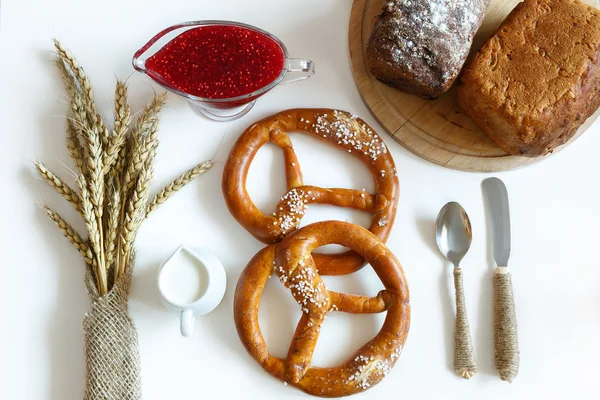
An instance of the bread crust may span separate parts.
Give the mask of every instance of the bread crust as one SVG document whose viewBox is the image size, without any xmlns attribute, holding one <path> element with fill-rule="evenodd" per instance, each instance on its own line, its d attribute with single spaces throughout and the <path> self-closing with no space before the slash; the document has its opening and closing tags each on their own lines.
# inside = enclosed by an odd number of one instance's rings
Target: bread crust
<svg viewBox="0 0 600 400">
<path fill-rule="evenodd" d="M 458 105 L 508 154 L 536 156 L 547 154 L 573 137 L 580 125 L 596 111 L 600 104 L 600 11 L 577 0 L 526 0 L 517 6 L 464 70 L 458 90 Z"/>
</svg>

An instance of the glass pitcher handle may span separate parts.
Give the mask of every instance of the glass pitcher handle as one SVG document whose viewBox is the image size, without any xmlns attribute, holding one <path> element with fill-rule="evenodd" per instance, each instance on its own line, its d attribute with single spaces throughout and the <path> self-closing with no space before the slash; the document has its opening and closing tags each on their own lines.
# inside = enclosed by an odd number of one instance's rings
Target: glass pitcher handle
<svg viewBox="0 0 600 400">
<path fill-rule="evenodd" d="M 314 75 L 315 71 L 315 65 L 313 61 L 305 59 L 297 58 L 288 59 L 287 73 L 281 83 L 289 83 L 298 81 L 306 79 Z"/>
</svg>

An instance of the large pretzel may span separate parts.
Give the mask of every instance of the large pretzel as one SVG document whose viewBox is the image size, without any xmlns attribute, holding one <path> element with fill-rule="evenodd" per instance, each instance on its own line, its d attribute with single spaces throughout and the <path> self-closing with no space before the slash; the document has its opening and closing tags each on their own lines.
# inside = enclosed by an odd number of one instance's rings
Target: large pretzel
<svg viewBox="0 0 600 400">
<path fill-rule="evenodd" d="M 399 192 L 399 185 L 393 160 L 381 138 L 362 120 L 346 112 L 327 109 L 293 109 L 278 113 L 251 126 L 242 134 L 232 149 L 223 174 L 223 193 L 230 212 L 238 222 L 259 240 L 265 243 L 276 243 L 299 226 L 301 220 L 309 203 L 329 204 L 368 212 L 373 215 L 369 230 L 383 241 L 387 240 L 394 221 Z M 300 168 L 288 132 L 299 132 L 308 134 L 342 149 L 360 160 L 367 166 L 375 181 L 375 195 L 360 190 L 340 189 L 327 189 L 304 185 Z M 285 162 L 285 171 L 288 191 L 282 198 L 273 215 L 265 215 L 255 205 L 248 194 L 245 183 L 251 162 L 261 146 L 271 141 L 283 150 Z M 356 253 L 350 251 L 340 254 L 313 254 L 314 259 L 322 275 L 345 274 L 359 270 L 365 263 Z"/>
<path fill-rule="evenodd" d="M 341 221 L 326 221 L 309 225 L 294 232 L 278 244 L 271 245 L 259 252 L 250 262 L 240 276 L 235 294 L 234 305 L 234 318 L 239 335 L 245 347 L 253 358 L 261 364 L 266 371 L 276 378 L 291 384 L 312 395 L 327 397 L 336 397 L 350 395 L 364 390 L 378 383 L 390 370 L 398 359 L 407 336 L 410 320 L 409 291 L 400 263 L 380 239 L 362 227 Z M 321 326 L 328 312 L 335 311 L 353 313 L 377 313 L 388 310 L 382 330 L 370 341 L 364 345 L 344 364 L 335 368 L 319 368 L 310 366 L 313 353 Z M 311 254 L 313 250 L 327 244 L 339 244 L 353 249 L 370 263 L 386 288 L 374 298 L 328 291 L 318 273 Z M 285 360 L 272 356 L 268 351 L 258 323 L 259 304 L 265 284 L 274 271 L 282 282 L 290 291 L 302 308 L 303 312 Z"/>
</svg>

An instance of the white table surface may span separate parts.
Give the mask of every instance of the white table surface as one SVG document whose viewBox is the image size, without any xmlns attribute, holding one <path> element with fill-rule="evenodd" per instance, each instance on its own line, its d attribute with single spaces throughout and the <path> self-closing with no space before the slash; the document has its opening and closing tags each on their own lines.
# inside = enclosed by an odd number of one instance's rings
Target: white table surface
<svg viewBox="0 0 600 400">
<path fill-rule="evenodd" d="M 230 19 L 251 23 L 276 34 L 287 44 L 291 55 L 315 60 L 318 74 L 308 81 L 278 87 L 261 100 L 247 117 L 231 123 L 213 123 L 196 115 L 184 101 L 172 95 L 162 116 L 161 136 L 154 191 L 197 162 L 218 153 L 221 161 L 244 128 L 262 117 L 291 107 L 328 107 L 352 111 L 382 131 L 363 104 L 352 79 L 346 40 L 351 1 L 232 1 L 125 1 L 3 0 L 0 30 L 0 106 L 1 158 L 0 234 L 3 259 L 1 295 L 3 315 L 0 325 L 0 385 L 3 399 L 81 399 L 85 375 L 81 321 L 90 303 L 83 287 L 83 260 L 36 206 L 44 202 L 62 213 L 81 232 L 84 226 L 67 203 L 34 176 L 31 161 L 40 160 L 71 182 L 71 164 L 64 146 L 63 116 L 67 109 L 61 81 L 53 66 L 52 37 L 58 37 L 75 55 L 90 75 L 101 110 L 110 118 L 115 77 L 127 78 L 135 111 L 159 88 L 131 68 L 130 59 L 134 51 L 160 29 L 185 20 Z M 453 171 L 424 161 L 383 135 L 395 159 L 401 184 L 401 203 L 388 244 L 403 264 L 411 289 L 412 324 L 403 355 L 390 374 L 377 386 L 355 398 L 423 399 L 432 398 L 482 399 L 598 398 L 600 367 L 600 269 L 598 256 L 600 216 L 596 210 L 600 203 L 600 124 L 596 125 L 565 150 L 523 170 L 497 174 L 508 184 L 513 226 L 512 260 L 521 352 L 520 374 L 512 385 L 498 380 L 493 363 L 491 262 L 480 183 L 488 175 Z M 140 338 L 144 399 L 221 398 L 304 398 L 305 394 L 272 378 L 246 353 L 237 336 L 232 317 L 232 300 L 238 275 L 249 259 L 263 247 L 231 218 L 220 191 L 222 163 L 163 205 L 142 227 L 137 242 L 138 256 L 130 304 Z M 158 302 L 155 284 L 157 265 L 180 244 L 209 248 L 223 261 L 229 285 L 223 302 L 213 313 L 197 321 L 195 335 L 189 340 L 179 336 L 178 316 L 167 313 Z M 460 380 L 452 370 L 454 309 L 451 269 L 437 254 L 432 227 L 439 208 L 452 199 L 462 203 L 471 217 L 475 240 L 464 262 L 466 296 L 479 372 L 470 382 Z M 327 187 L 374 188 L 365 167 L 349 156 L 297 133 L 294 138 L 306 182 Z M 314 365 L 333 366 L 341 362 L 378 331 L 383 316 L 356 316 L 334 313 L 326 322 L 317 346 Z M 265 291 L 260 318 L 270 352 L 284 357 L 300 311 L 287 291 L 273 279 Z M 248 177 L 249 191 L 262 210 L 270 211 L 284 190 L 281 154 L 271 146 L 260 151 Z M 373 295 L 382 287 L 374 273 L 367 268 L 351 276 L 325 279 L 330 288 Z M 313 206 L 304 223 L 326 218 L 340 218 L 366 225 L 368 216 L 338 209 Z"/>
</svg>

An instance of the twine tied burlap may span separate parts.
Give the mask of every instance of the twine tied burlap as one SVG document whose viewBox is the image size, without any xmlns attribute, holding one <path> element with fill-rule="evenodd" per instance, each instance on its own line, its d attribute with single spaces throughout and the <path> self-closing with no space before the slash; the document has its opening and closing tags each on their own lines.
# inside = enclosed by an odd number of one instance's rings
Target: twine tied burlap
<svg viewBox="0 0 600 400">
<path fill-rule="evenodd" d="M 141 381 L 138 336 L 134 323 L 128 312 L 128 299 L 131 281 L 131 267 L 126 271 L 108 294 L 99 296 L 92 270 L 88 265 L 86 276 L 86 285 L 92 301 L 91 309 L 87 312 L 83 321 L 85 340 L 86 380 L 84 400 L 141 400 Z M 133 267 L 133 259 L 129 265 Z"/>
<path fill-rule="evenodd" d="M 476 365 L 470 331 L 469 323 L 467 317 L 464 292 L 462 272 L 461 268 L 454 268 L 454 278 L 456 298 L 456 315 L 455 338 L 454 343 L 455 347 L 454 360 L 454 367 L 458 375 L 465 379 L 470 379 L 476 372 Z"/>
<path fill-rule="evenodd" d="M 495 362 L 497 370 L 501 379 L 510 382 L 517 376 L 519 368 L 519 361 L 520 357 L 519 352 L 517 330 L 517 324 L 514 301 L 511 276 L 506 267 L 498 267 L 493 279 L 494 285 L 494 344 Z"/>
</svg>

